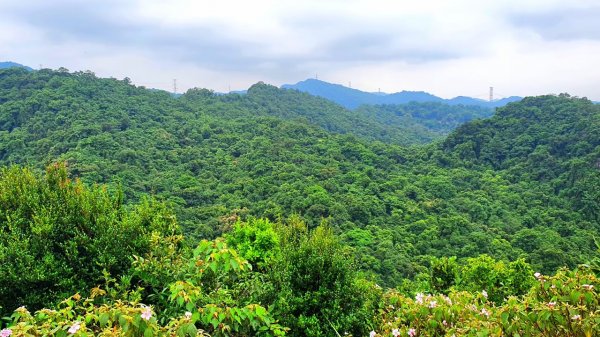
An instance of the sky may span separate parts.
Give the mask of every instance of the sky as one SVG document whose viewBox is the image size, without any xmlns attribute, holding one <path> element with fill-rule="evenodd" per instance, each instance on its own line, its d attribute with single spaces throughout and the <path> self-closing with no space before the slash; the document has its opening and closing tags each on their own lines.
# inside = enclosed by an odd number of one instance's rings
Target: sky
<svg viewBox="0 0 600 337">
<path fill-rule="evenodd" d="M 260 80 L 277 86 L 314 77 L 366 91 L 395 92 L 405 90 L 422 90 L 447 98 L 462 95 L 485 98 L 491 85 L 497 97 L 567 93 L 600 101 L 600 0 L 424 0 L 417 1 L 351 0 L 215 0 L 211 1 L 195 0 L 0 0 L 0 61 L 13 61 L 37 68 L 66 68 L 72 71 L 91 70 L 101 77 L 130 78 L 134 84 L 173 91 L 173 80 L 177 78 L 177 92 L 193 87 L 209 88 L 219 92 L 244 89 Z"/>
</svg>

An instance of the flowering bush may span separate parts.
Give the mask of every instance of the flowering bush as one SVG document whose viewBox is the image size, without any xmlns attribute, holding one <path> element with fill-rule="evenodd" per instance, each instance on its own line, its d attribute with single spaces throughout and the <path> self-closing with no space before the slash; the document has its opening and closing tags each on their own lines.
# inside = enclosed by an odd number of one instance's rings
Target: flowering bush
<svg viewBox="0 0 600 337">
<path fill-rule="evenodd" d="M 102 304 L 107 291 L 94 287 L 89 298 L 84 299 L 77 294 L 61 302 L 57 309 L 42 309 L 32 314 L 24 307 L 18 308 L 11 316 L 12 321 L 7 328 L 3 329 L 0 333 L 1 337 L 36 336 L 55 336 L 59 337 L 74 336 L 145 336 L 209 336 L 204 331 L 197 329 L 195 325 L 197 318 L 189 315 L 183 315 L 173 318 L 166 324 L 160 326 L 153 314 L 152 308 L 137 302 L 119 301 L 109 304 Z"/>
<path fill-rule="evenodd" d="M 487 291 L 476 293 L 451 291 L 448 296 L 418 293 L 414 298 L 409 298 L 390 290 L 385 297 L 385 308 L 381 311 L 382 323 L 372 336 L 532 336 L 582 336 L 591 337 L 600 330 L 600 308 L 597 288 L 600 282 L 593 273 L 586 269 L 580 269 L 575 271 L 562 270 L 552 277 L 537 274 L 537 284 L 523 297 L 511 297 L 498 306 L 489 301 Z"/>
</svg>

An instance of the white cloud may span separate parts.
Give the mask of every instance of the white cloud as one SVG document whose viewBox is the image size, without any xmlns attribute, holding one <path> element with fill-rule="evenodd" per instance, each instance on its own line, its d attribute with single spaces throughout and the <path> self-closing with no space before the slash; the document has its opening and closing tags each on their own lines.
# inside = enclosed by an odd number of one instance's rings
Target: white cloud
<svg viewBox="0 0 600 337">
<path fill-rule="evenodd" d="M 167 89 L 171 88 L 173 78 L 177 78 L 180 90 L 195 86 L 206 87 L 221 91 L 244 88 L 260 80 L 275 84 L 295 82 L 318 73 L 321 79 L 346 84 L 351 80 L 354 87 L 372 91 L 424 90 L 443 96 L 484 94 L 491 84 L 504 95 L 525 95 L 564 92 L 600 100 L 596 55 L 600 50 L 599 2 L 591 0 L 560 1 L 556 0 L 484 1 L 463 0 L 407 1 L 340 0 L 320 1 L 258 0 L 254 1 L 132 0 L 79 1 L 69 0 L 28 2 L 0 0 L 0 60 L 11 60 L 35 67 L 39 64 L 54 67 L 64 66 L 72 70 L 91 70 L 102 76 L 129 77 L 136 83 Z"/>
</svg>

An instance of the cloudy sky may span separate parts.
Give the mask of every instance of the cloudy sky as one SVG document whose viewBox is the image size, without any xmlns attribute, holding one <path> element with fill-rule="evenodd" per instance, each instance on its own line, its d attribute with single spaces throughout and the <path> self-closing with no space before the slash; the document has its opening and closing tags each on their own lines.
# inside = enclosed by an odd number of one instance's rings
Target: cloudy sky
<svg viewBox="0 0 600 337">
<path fill-rule="evenodd" d="M 491 85 L 500 96 L 525 95 L 566 92 L 600 101 L 600 0 L 421 0 L 417 1 L 351 0 L 212 0 L 80 0 L 0 0 L 0 61 L 14 61 L 36 68 L 40 66 L 51 68 L 65 67 L 71 70 L 91 70 L 101 77 L 130 77 L 135 84 L 171 90 L 176 77 L 179 92 L 191 87 L 204 87 L 220 91 L 243 89 L 258 81 L 279 85 L 317 76 L 322 80 L 347 85 L 366 91 L 424 90 L 444 97 L 466 95 L 484 98 Z"/>
</svg>

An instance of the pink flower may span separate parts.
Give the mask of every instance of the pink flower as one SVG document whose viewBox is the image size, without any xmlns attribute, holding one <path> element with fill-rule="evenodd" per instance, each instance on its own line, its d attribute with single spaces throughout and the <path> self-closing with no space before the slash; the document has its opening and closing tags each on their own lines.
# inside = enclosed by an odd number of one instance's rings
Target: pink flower
<svg viewBox="0 0 600 337">
<path fill-rule="evenodd" d="M 446 320 L 443 320 L 442 324 L 445 326 L 449 325 L 448 324 Z"/>
<path fill-rule="evenodd" d="M 433 309 L 433 308 L 437 307 L 437 301 L 431 301 L 429 304 L 429 308 Z"/>
<path fill-rule="evenodd" d="M 423 304 L 424 294 L 422 293 L 417 293 L 415 299 L 416 303 L 421 304 Z"/>
<path fill-rule="evenodd" d="M 395 337 L 401 336 L 400 335 L 399 329 L 393 329 L 392 331 L 392 335 Z"/>
<path fill-rule="evenodd" d="M 490 315 L 490 313 L 484 308 L 482 308 L 481 313 L 482 314 L 486 316 L 487 317 L 491 316 Z"/>
<path fill-rule="evenodd" d="M 577 314 L 577 315 L 572 316 L 571 319 L 574 320 L 580 320 L 581 318 L 581 316 Z"/>
<path fill-rule="evenodd" d="M 371 337 L 375 337 L 376 336 L 376 332 L 375 331 L 371 331 L 369 336 Z"/>
<path fill-rule="evenodd" d="M 69 335 L 70 334 L 76 334 L 81 327 L 81 326 L 79 322 L 75 322 L 68 330 Z"/>
<path fill-rule="evenodd" d="M 556 302 L 550 302 L 546 305 L 550 308 L 554 308 L 556 304 Z"/>
<path fill-rule="evenodd" d="M 152 312 L 150 307 L 144 306 L 143 309 L 141 316 L 141 318 L 148 321 L 151 317 L 152 316 Z"/>
<path fill-rule="evenodd" d="M 594 286 L 589 284 L 585 284 L 581 286 L 583 287 L 583 288 L 587 290 L 592 290 Z"/>
<path fill-rule="evenodd" d="M 12 330 L 7 328 L 0 331 L 0 337 L 8 337 L 12 335 Z"/>
<path fill-rule="evenodd" d="M 416 330 L 414 328 L 410 328 L 412 329 L 409 329 L 408 334 L 409 337 L 415 337 L 416 335 Z"/>
</svg>

